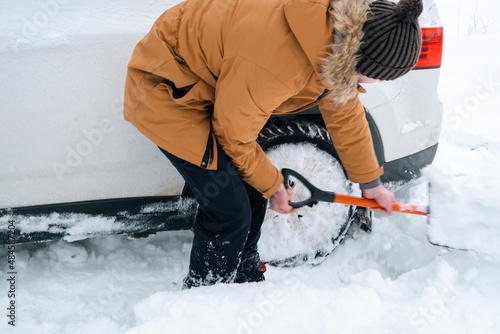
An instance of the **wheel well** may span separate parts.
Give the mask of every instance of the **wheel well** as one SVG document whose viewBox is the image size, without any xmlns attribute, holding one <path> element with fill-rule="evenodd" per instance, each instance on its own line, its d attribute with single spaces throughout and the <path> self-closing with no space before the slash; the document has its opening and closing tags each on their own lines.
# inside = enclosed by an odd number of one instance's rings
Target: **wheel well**
<svg viewBox="0 0 500 334">
<path fill-rule="evenodd" d="M 265 128 L 271 124 L 279 120 L 284 123 L 296 121 L 308 121 L 316 124 L 326 129 L 326 126 L 320 111 L 318 107 L 316 106 L 296 114 L 291 114 L 273 115 L 264 127 Z M 383 165 L 385 162 L 385 157 L 382 139 L 380 133 L 379 129 L 370 113 L 365 109 L 366 118 L 368 122 L 372 137 L 373 144 L 379 165 Z M 335 156 L 338 158 L 335 148 Z"/>
<path fill-rule="evenodd" d="M 330 153 L 340 162 L 340 160 L 331 140 L 328 132 L 325 126 L 321 115 L 315 115 L 311 114 L 305 115 L 297 115 L 299 114 L 288 117 L 272 117 L 267 123 L 259 135 L 258 142 L 264 150 L 277 145 L 304 140 L 313 143 L 322 149 Z"/>
</svg>

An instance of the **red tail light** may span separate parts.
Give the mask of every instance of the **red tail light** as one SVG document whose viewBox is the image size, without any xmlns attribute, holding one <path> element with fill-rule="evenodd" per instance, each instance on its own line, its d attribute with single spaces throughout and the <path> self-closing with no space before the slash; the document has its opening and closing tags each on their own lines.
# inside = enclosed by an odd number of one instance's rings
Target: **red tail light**
<svg viewBox="0 0 500 334">
<path fill-rule="evenodd" d="M 422 49 L 419 60 L 416 65 L 414 69 L 422 69 L 439 68 L 441 65 L 442 54 L 443 40 L 443 27 L 436 27 L 432 28 L 422 28 Z"/>
</svg>

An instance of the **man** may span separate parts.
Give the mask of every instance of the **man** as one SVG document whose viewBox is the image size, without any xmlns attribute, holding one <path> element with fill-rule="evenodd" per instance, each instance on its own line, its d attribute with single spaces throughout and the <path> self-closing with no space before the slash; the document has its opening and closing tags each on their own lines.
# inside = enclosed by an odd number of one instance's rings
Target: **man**
<svg viewBox="0 0 500 334">
<path fill-rule="evenodd" d="M 417 62 L 421 47 L 421 34 L 417 19 L 422 10 L 422 0 L 403 0 L 397 5 L 389 1 L 347 0 L 188 0 L 168 10 L 159 17 L 151 30 L 136 46 L 129 64 L 125 92 L 124 117 L 157 145 L 178 170 L 195 194 L 200 205 L 196 223 L 189 273 L 184 281 L 185 288 L 222 282 L 250 282 L 263 280 L 264 276 L 257 250 L 257 244 L 268 198 L 270 209 L 284 214 L 296 212 L 288 205 L 292 189 L 285 189 L 282 175 L 271 163 L 255 140 L 272 113 L 286 114 L 318 104 L 335 147 L 351 181 L 360 183 L 364 196 L 376 200 L 387 214 L 391 214 L 394 195 L 382 186 L 379 177 L 384 173 L 377 161 L 363 107 L 358 97 L 359 83 L 394 79 L 410 71 Z"/>
</svg>

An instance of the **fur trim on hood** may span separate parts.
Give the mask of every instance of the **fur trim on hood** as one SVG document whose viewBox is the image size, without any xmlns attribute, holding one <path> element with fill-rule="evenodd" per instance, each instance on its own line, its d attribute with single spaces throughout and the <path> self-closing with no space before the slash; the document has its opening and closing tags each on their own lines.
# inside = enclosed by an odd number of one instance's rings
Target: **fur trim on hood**
<svg viewBox="0 0 500 334">
<path fill-rule="evenodd" d="M 364 35 L 363 26 L 367 19 L 370 12 L 369 6 L 372 0 L 333 0 L 331 3 L 331 13 L 333 29 L 333 40 L 328 55 L 322 59 L 322 64 L 320 68 L 320 72 L 325 81 L 331 86 L 331 94 L 334 105 L 342 105 L 355 97 L 357 93 L 359 73 L 355 70 L 358 59 L 357 55 Z"/>
</svg>

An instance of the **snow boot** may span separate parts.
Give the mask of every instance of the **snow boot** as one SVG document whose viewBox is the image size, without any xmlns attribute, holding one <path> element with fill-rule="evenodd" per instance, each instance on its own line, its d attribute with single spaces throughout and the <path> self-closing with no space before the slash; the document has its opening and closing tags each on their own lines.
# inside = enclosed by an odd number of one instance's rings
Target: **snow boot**
<svg viewBox="0 0 500 334">
<path fill-rule="evenodd" d="M 265 273 L 267 269 L 263 261 L 258 263 L 250 269 L 249 267 L 247 270 L 242 271 L 240 270 L 237 274 L 234 281 L 236 283 L 241 283 L 260 282 L 265 280 L 265 278 L 264 273 Z"/>
</svg>

